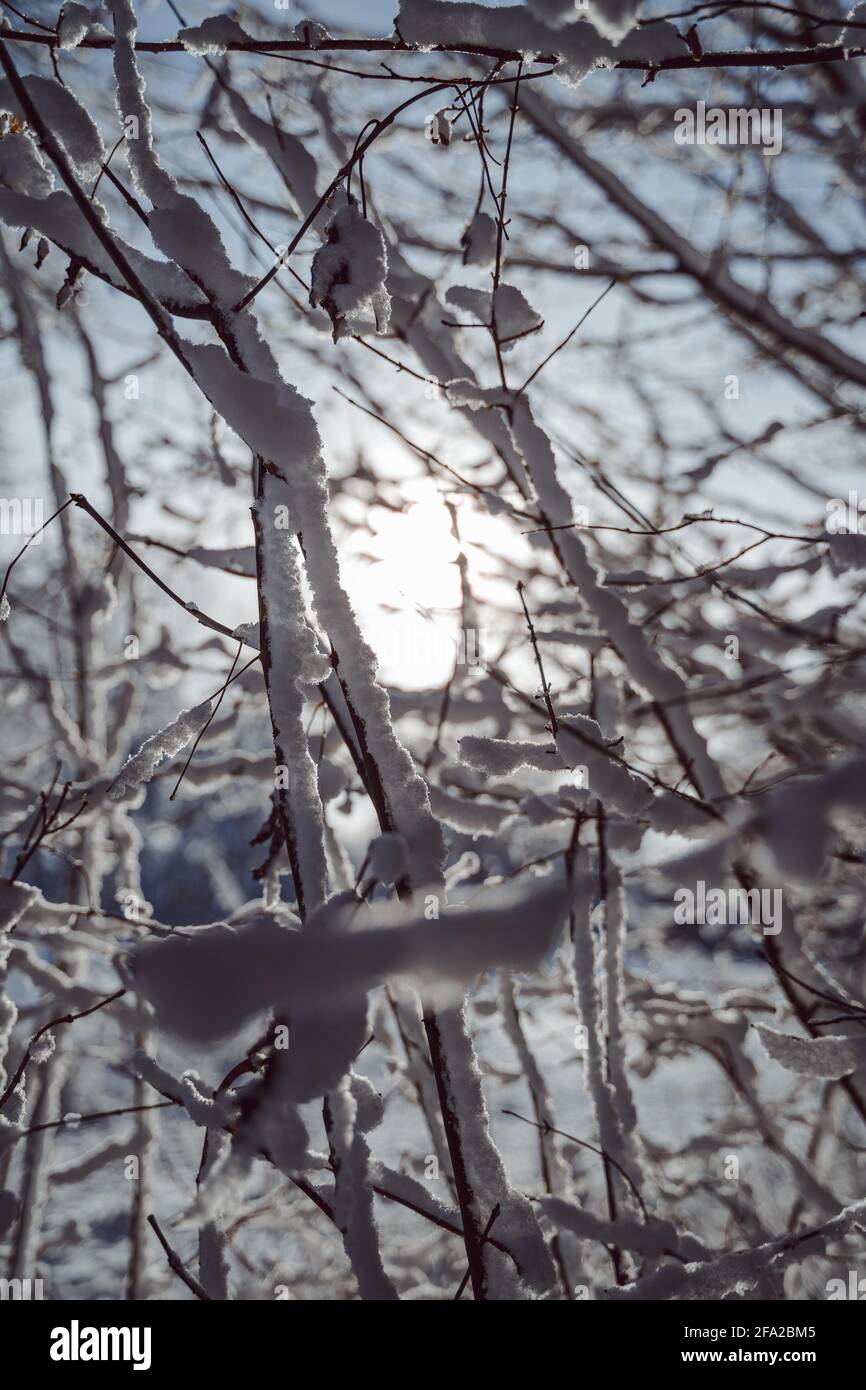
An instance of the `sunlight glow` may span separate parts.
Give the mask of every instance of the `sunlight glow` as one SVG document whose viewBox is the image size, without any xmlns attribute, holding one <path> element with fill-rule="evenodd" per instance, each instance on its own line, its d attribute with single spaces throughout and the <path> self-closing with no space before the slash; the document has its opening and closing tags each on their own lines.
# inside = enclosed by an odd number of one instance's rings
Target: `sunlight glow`
<svg viewBox="0 0 866 1390">
<path fill-rule="evenodd" d="M 378 508 L 371 521 L 375 532 L 370 551 L 377 561 L 365 571 L 363 586 L 370 608 L 367 633 L 380 661 L 380 677 L 387 683 L 415 690 L 447 682 L 453 668 L 459 635 L 460 578 L 457 566 L 458 546 L 451 529 L 451 514 L 434 491 L 401 514 Z"/>
<path fill-rule="evenodd" d="M 457 562 L 461 547 L 465 556 L 468 581 L 478 608 L 490 603 L 510 606 L 511 598 L 504 590 L 513 590 L 512 562 L 526 563 L 531 550 L 513 517 L 488 513 L 481 501 L 463 495 L 455 500 L 460 545 L 455 538 L 450 510 L 435 484 L 425 480 L 412 486 L 413 502 L 403 511 L 393 511 L 383 506 L 374 507 L 368 521 L 374 535 L 365 532 L 347 554 L 344 578 L 361 616 L 365 632 L 380 662 L 379 675 L 386 684 L 406 690 L 440 687 L 449 681 L 456 661 L 469 665 L 478 664 L 481 646 L 493 650 L 500 633 L 462 632 L 460 571 Z"/>
</svg>

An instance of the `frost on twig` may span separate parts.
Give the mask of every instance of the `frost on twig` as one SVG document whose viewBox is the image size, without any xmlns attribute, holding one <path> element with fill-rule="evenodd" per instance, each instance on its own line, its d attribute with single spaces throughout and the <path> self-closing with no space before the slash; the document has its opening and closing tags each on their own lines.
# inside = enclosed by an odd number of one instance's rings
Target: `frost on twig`
<svg viewBox="0 0 866 1390">
<path fill-rule="evenodd" d="M 175 756 L 200 732 L 212 712 L 213 702 L 209 700 L 190 709 L 182 710 L 174 720 L 162 729 L 147 738 L 136 752 L 127 759 L 108 789 L 108 796 L 113 801 L 120 801 L 141 785 L 149 782 L 160 763 Z"/>
</svg>

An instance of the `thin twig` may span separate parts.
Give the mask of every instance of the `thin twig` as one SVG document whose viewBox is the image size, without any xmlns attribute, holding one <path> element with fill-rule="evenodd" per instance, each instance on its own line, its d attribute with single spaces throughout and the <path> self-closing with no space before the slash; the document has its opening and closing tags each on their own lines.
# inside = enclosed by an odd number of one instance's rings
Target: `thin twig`
<svg viewBox="0 0 866 1390">
<path fill-rule="evenodd" d="M 181 1260 L 164 1235 L 153 1213 L 147 1215 L 147 1221 L 156 1235 L 166 1255 L 168 1263 L 173 1272 L 180 1278 L 197 1298 L 203 1301 L 213 1301 L 210 1296 L 195 1277 L 188 1271 Z"/>
<path fill-rule="evenodd" d="M 524 585 L 522 581 L 518 581 L 516 586 L 522 604 L 541 681 L 543 696 L 549 717 L 552 734 L 556 737 L 558 730 L 558 723 L 550 695 L 550 687 L 547 681 L 540 652 L 538 646 L 535 630 L 524 597 Z"/>
<path fill-rule="evenodd" d="M 60 1016 L 43 1024 L 31 1038 L 19 1063 L 0 1099 L 0 1109 L 1 1111 L 17 1088 L 36 1045 L 43 1035 L 61 1024 L 71 1024 L 100 1010 L 126 994 L 127 990 L 123 987 L 111 995 L 97 1002 L 79 1013 Z"/>
</svg>

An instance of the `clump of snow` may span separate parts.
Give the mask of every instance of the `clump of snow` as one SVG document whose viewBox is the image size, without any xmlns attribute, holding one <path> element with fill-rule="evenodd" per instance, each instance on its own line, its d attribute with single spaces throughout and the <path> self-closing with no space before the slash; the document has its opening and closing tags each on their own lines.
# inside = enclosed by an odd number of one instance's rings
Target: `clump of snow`
<svg viewBox="0 0 866 1390">
<path fill-rule="evenodd" d="M 448 110 L 444 108 L 435 113 L 428 123 L 426 129 L 427 138 L 433 145 L 443 148 L 450 146 L 452 138 L 452 130 L 453 120 Z"/>
<path fill-rule="evenodd" d="M 449 400 L 453 405 L 474 410 L 483 410 L 486 406 L 499 405 L 509 405 L 509 394 L 500 387 L 483 387 L 470 378 L 461 377 L 446 383 L 446 392 Z M 499 500 L 488 494 L 488 506 L 494 514 L 502 510 Z"/>
<path fill-rule="evenodd" d="M 210 1098 L 204 1094 L 200 1080 L 194 1071 L 186 1071 L 179 1081 L 142 1048 L 135 1051 L 131 1060 L 132 1070 L 162 1095 L 174 1100 L 184 1107 L 195 1124 L 205 1128 L 223 1129 L 232 1118 L 234 1107 L 231 1097 L 226 1095 Z"/>
<path fill-rule="evenodd" d="M 539 744 L 527 741 L 496 739 L 483 736 L 467 735 L 459 741 L 460 758 L 467 764 L 488 775 L 507 776 L 521 768 L 529 767 L 541 770 L 561 772 L 564 765 L 555 745 L 549 743 Z"/>
<path fill-rule="evenodd" d="M 319 1008 L 329 1012 L 354 1008 L 371 988 L 397 975 L 441 983 L 466 982 L 486 967 L 501 966 L 517 970 L 532 969 L 545 954 L 561 924 L 566 902 L 561 886 L 533 884 L 531 888 L 485 891 L 470 908 L 429 921 L 422 910 L 399 904 L 376 904 L 377 925 L 363 930 L 347 930 L 357 915 L 357 902 L 327 906 L 327 923 L 316 922 L 319 929 L 300 932 L 265 912 L 233 927 L 222 923 L 143 943 L 133 959 L 131 969 L 135 987 L 155 1008 L 159 1026 L 183 1037 L 205 1041 L 228 1036 L 269 1007 L 310 1018 Z"/>
<path fill-rule="evenodd" d="M 311 306 L 324 308 L 332 321 L 334 342 L 348 335 L 364 331 L 372 319 L 377 333 L 386 332 L 390 319 L 390 297 L 385 285 L 388 268 L 388 258 L 384 239 L 378 228 L 364 217 L 355 201 L 351 200 L 339 209 L 327 227 L 325 243 L 315 255 L 312 266 Z"/>
<path fill-rule="evenodd" d="M 443 45 L 460 45 L 505 48 L 526 53 L 537 53 L 545 48 L 545 40 L 553 37 L 553 31 L 535 17 L 525 5 L 513 5 L 491 9 L 478 3 L 460 3 L 453 0 L 400 0 L 398 19 L 399 31 L 406 42 L 430 49 Z"/>
<path fill-rule="evenodd" d="M 472 3 L 456 3 L 451 0 L 401 0 L 397 24 L 404 40 L 428 51 L 439 46 L 510 50 L 521 53 L 526 61 L 559 60 L 556 72 L 563 84 L 576 87 L 595 68 L 610 67 L 623 57 L 654 62 L 683 53 L 683 43 L 673 25 L 663 21 L 635 31 L 636 0 L 590 0 L 589 21 L 562 22 L 563 11 L 557 0 L 538 1 L 532 8 L 525 5 L 494 7 Z"/>
<path fill-rule="evenodd" d="M 821 776 L 795 778 L 768 794 L 760 810 L 750 821 L 750 827 L 763 837 L 771 851 L 779 869 L 785 876 L 804 881 L 817 878 L 824 866 L 831 831 L 830 812 L 837 808 L 848 808 L 861 811 L 866 807 L 866 757 L 859 755 L 839 762 Z"/>
<path fill-rule="evenodd" d="M 88 33 L 92 19 L 92 14 L 90 9 L 74 0 L 69 0 L 63 6 L 60 13 L 57 30 L 59 48 L 70 50 L 76 48 Z"/>
<path fill-rule="evenodd" d="M 478 854 L 473 851 L 467 851 L 455 862 L 448 867 L 445 875 L 447 892 L 450 894 L 455 887 L 478 874 L 483 866 Z"/>
<path fill-rule="evenodd" d="M 188 51 L 197 55 L 219 55 L 224 53 L 229 45 L 238 43 L 242 44 L 250 42 L 251 36 L 229 15 L 208 16 L 199 26 L 180 29 L 178 37 Z"/>
<path fill-rule="evenodd" d="M 756 1030 L 764 1047 L 771 1058 L 787 1070 L 800 1075 L 837 1080 L 866 1065 L 866 1035 L 803 1037 L 778 1032 L 763 1025 L 756 1025 Z"/>
<path fill-rule="evenodd" d="M 88 181 L 95 179 L 100 171 L 105 152 L 101 135 L 92 118 L 68 88 L 53 79 L 29 73 L 22 80 L 33 103 L 42 120 L 62 146 L 72 165 Z M 9 112 L 25 127 L 27 122 L 7 79 L 0 79 L 0 111 Z"/>
<path fill-rule="evenodd" d="M 174 721 L 145 740 L 136 753 L 127 759 L 108 791 L 109 799 L 115 801 L 123 800 L 128 791 L 150 781 L 158 765 L 165 760 L 176 756 L 200 731 L 209 717 L 213 707 L 213 701 L 209 700 L 193 708 L 182 710 Z"/>
<path fill-rule="evenodd" d="M 401 0 L 397 24 L 404 40 L 427 50 L 441 45 L 507 49 L 522 53 L 526 59 L 558 56 L 562 61 L 560 76 L 571 84 L 578 82 L 600 62 L 608 61 L 615 48 L 590 24 L 582 22 L 555 28 L 536 16 L 524 4 L 492 8 L 473 3 L 454 3 L 449 0 Z"/>
<path fill-rule="evenodd" d="M 829 552 L 830 566 L 837 575 L 847 571 L 866 571 L 866 536 L 854 532 L 832 534 L 829 538 Z"/>
<path fill-rule="evenodd" d="M 631 59 L 654 63 L 660 63 L 666 59 L 682 56 L 684 45 L 677 28 L 666 21 L 659 21 L 638 29 L 634 29 L 624 37 L 614 51 L 615 61 Z"/>
<path fill-rule="evenodd" d="M 316 992 L 308 1009 L 299 1000 L 291 1013 L 291 1044 L 280 1064 L 280 1087 L 282 1095 L 293 1103 L 303 1103 L 324 1095 L 340 1084 L 369 1036 L 367 1001 L 363 991 L 330 1003 Z M 338 948 L 338 943 L 332 943 L 331 949 Z"/>
<path fill-rule="evenodd" d="M 308 44 L 312 49 L 317 49 L 332 42 L 332 36 L 325 26 L 315 20 L 302 19 L 294 27 L 294 37 L 298 40 Z"/>
<path fill-rule="evenodd" d="M 526 5 L 529 10 L 542 16 L 546 21 L 555 23 L 558 28 L 562 23 L 573 19 L 575 8 L 575 0 L 526 0 Z"/>
<path fill-rule="evenodd" d="M 241 372 L 217 346 L 205 344 L 186 347 L 186 352 L 195 373 L 196 380 L 209 399 L 218 399 L 225 422 L 247 442 L 254 451 L 266 459 L 289 458 L 306 464 L 317 455 L 320 445 L 318 434 L 308 403 L 295 389 L 285 383 L 278 384 Z"/>
<path fill-rule="evenodd" d="M 638 0 L 589 0 L 589 15 L 593 24 L 601 35 L 617 43 L 634 28 L 638 7 Z"/>
<path fill-rule="evenodd" d="M 546 1216 L 561 1230 L 568 1230 L 584 1239 L 595 1239 L 627 1250 L 639 1252 L 646 1257 L 655 1258 L 672 1251 L 694 1259 L 700 1247 L 693 1238 L 681 1239 L 672 1223 L 655 1218 L 641 1221 L 626 1217 L 613 1220 L 606 1220 L 568 1200 L 553 1196 L 543 1196 L 538 1200 Z"/>
<path fill-rule="evenodd" d="M 629 816 L 637 816 L 646 810 L 652 798 L 649 788 L 604 750 L 604 739 L 599 725 L 587 716 L 573 715 L 560 718 L 556 739 L 556 744 L 564 763 L 570 767 L 586 767 L 589 787 L 600 800 Z"/>
<path fill-rule="evenodd" d="M 31 1049 L 31 1059 L 38 1064 L 44 1064 L 53 1055 L 56 1045 L 56 1041 L 54 1033 L 50 1030 L 41 1036 Z"/>
<path fill-rule="evenodd" d="M 243 643 L 248 646 L 258 648 L 260 644 L 259 624 L 255 622 L 246 622 L 238 625 L 232 632 L 232 637 L 236 640 Z"/>
<path fill-rule="evenodd" d="M 358 1120 L 358 1104 L 348 1075 L 328 1098 L 330 1120 L 329 1137 L 335 1172 L 334 1214 L 356 1277 L 361 1298 L 379 1301 L 396 1301 L 398 1295 L 382 1264 L 374 1212 L 374 1200 L 369 1174 L 370 1150 Z"/>
<path fill-rule="evenodd" d="M 9 932 L 16 926 L 28 909 L 39 901 L 42 895 L 37 887 L 23 883 L 0 882 L 0 932 Z"/>
<path fill-rule="evenodd" d="M 384 1117 L 384 1098 L 367 1077 L 352 1072 L 349 1076 L 350 1087 L 357 1107 L 355 1122 L 355 1129 L 366 1134 L 379 1127 Z"/>
<path fill-rule="evenodd" d="M 465 227 L 460 240 L 463 251 L 463 263 L 467 265 L 488 266 L 493 264 L 496 256 L 497 234 L 497 223 L 487 214 L 479 211 Z"/>
<path fill-rule="evenodd" d="M 395 884 L 408 873 L 407 847 L 403 837 L 392 833 L 387 833 L 376 838 L 369 847 L 370 870 L 379 882 L 385 884 Z"/>
<path fill-rule="evenodd" d="M 435 785 L 429 787 L 430 806 L 433 813 L 439 820 L 457 830 L 473 835 L 494 833 L 500 830 L 511 815 L 509 809 L 500 804 L 475 797 L 465 798 L 454 795 Z"/>
<path fill-rule="evenodd" d="M 640 1300 L 676 1299 L 718 1301 L 733 1295 L 742 1296 L 754 1288 L 767 1273 L 781 1273 L 786 1265 L 822 1251 L 827 1242 L 845 1235 L 866 1214 L 866 1201 L 860 1201 L 841 1211 L 823 1225 L 807 1232 L 784 1236 L 753 1247 L 721 1255 L 718 1259 L 687 1263 L 668 1263 L 633 1282 L 607 1291 L 607 1299 Z"/>
<path fill-rule="evenodd" d="M 0 187 L 0 220 L 12 227 L 30 227 L 42 233 L 69 254 L 93 267 L 109 284 L 122 287 L 124 283 L 114 264 L 90 228 L 80 216 L 70 195 L 64 191 L 58 190 L 43 198 Z M 114 240 L 152 295 L 160 300 L 199 306 L 204 302 L 201 292 L 177 266 L 148 256 L 129 244 L 115 230 Z M 66 282 L 61 291 L 64 303 L 71 292 L 71 282 Z"/>
<path fill-rule="evenodd" d="M 495 327 L 496 337 L 503 351 L 510 351 L 517 341 L 541 330 L 544 320 L 529 304 L 522 292 L 513 285 L 503 284 L 493 291 L 475 289 L 467 286 L 451 286 L 444 295 L 447 302 L 470 313 L 486 326 Z"/>
<path fill-rule="evenodd" d="M 155 206 L 149 217 L 149 232 L 157 248 L 170 260 L 191 270 L 198 282 L 214 297 L 226 302 L 242 297 L 252 285 L 251 279 L 233 269 L 228 260 L 219 230 L 205 211 L 189 196 L 172 192 L 166 206 Z M 153 163 L 161 180 L 165 178 L 154 153 Z M 133 145 L 141 142 L 126 142 Z"/>
</svg>

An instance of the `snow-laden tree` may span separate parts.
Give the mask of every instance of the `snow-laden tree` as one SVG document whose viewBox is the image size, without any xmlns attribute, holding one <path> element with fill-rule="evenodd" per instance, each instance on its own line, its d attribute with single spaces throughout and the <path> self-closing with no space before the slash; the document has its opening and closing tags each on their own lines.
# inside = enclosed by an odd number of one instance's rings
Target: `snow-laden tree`
<svg viewBox="0 0 866 1390">
<path fill-rule="evenodd" d="M 535 0 L 507 7 L 433 0 L 324 5 L 301 19 L 279 3 L 212 12 L 122 0 L 20 9 L 4 1 L 0 40 L 0 209 L 4 760 L 0 902 L 0 1244 L 8 1278 L 43 1278 L 48 1297 L 474 1299 L 823 1297 L 863 1261 L 866 1047 L 864 641 L 866 510 L 857 434 L 866 402 L 862 201 L 866 8 L 707 0 L 676 12 L 657 0 Z"/>
</svg>

